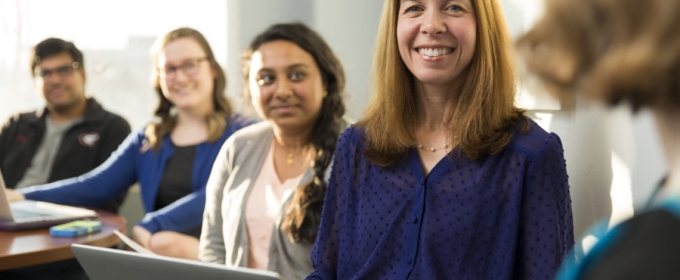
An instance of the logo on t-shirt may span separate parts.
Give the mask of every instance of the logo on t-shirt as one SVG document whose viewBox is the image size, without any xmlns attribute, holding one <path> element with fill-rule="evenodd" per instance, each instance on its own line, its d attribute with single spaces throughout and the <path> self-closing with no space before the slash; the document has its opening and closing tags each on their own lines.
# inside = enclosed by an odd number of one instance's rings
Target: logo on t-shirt
<svg viewBox="0 0 680 280">
<path fill-rule="evenodd" d="M 88 133 L 81 133 L 78 137 L 79 143 L 84 146 L 87 147 L 95 147 L 95 146 L 100 138 L 100 135 L 96 132 L 90 132 Z"/>
</svg>

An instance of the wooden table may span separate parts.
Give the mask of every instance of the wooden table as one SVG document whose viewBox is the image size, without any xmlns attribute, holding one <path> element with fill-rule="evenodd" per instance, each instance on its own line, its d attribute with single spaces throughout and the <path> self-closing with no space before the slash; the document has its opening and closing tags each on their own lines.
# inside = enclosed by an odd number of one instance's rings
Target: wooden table
<svg viewBox="0 0 680 280">
<path fill-rule="evenodd" d="M 42 264 L 73 258 L 74 256 L 70 249 L 70 245 L 74 243 L 84 244 L 103 247 L 112 247 L 122 241 L 112 232 L 115 230 L 125 233 L 126 229 L 126 222 L 124 218 L 104 211 L 97 211 L 97 215 L 102 223 L 102 230 L 97 233 L 76 237 L 52 237 L 49 233 L 49 229 L 27 230 L 21 231 L 0 231 L 0 270 L 4 270 Z"/>
</svg>

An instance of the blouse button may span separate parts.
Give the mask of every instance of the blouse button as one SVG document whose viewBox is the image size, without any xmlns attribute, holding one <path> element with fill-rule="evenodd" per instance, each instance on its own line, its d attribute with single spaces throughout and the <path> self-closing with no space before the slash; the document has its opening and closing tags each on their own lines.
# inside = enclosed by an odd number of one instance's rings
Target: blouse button
<svg viewBox="0 0 680 280">
<path fill-rule="evenodd" d="M 406 261 L 408 265 L 412 264 L 413 260 L 413 259 L 410 255 L 408 258 L 407 256 L 407 261 Z"/>
<path fill-rule="evenodd" d="M 416 224 L 418 223 L 418 218 L 414 216 L 413 219 L 413 223 Z"/>
</svg>

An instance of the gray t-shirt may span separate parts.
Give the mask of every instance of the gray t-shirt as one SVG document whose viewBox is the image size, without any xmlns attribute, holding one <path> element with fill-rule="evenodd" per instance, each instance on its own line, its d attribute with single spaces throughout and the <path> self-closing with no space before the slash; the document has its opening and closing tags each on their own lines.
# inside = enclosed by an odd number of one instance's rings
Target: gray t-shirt
<svg viewBox="0 0 680 280">
<path fill-rule="evenodd" d="M 25 173 L 23 177 L 17 184 L 15 188 L 18 189 L 47 183 L 57 154 L 64 135 L 70 128 L 79 123 L 82 122 L 82 117 L 62 123 L 55 123 L 48 116 L 46 119 L 46 130 L 40 145 L 38 147 L 32 159 L 31 164 Z"/>
</svg>

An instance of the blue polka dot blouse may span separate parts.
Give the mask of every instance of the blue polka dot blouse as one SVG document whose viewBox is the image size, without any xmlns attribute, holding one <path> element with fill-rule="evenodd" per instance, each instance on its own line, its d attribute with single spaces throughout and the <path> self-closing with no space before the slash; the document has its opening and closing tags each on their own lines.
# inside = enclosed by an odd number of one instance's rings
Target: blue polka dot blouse
<svg viewBox="0 0 680 280">
<path fill-rule="evenodd" d="M 338 143 L 328 187 L 318 236 L 311 257 L 316 270 L 306 279 L 552 279 L 560 263 L 574 243 L 572 214 L 568 180 L 561 141 L 557 135 L 546 132 L 531 121 L 531 130 L 525 134 L 517 133 L 507 147 L 495 155 L 472 160 L 454 151 L 437 163 L 428 176 L 424 177 L 416 149 L 411 149 L 403 160 L 389 167 L 378 167 L 363 156 L 362 129 L 353 126 L 343 133 Z"/>
</svg>

